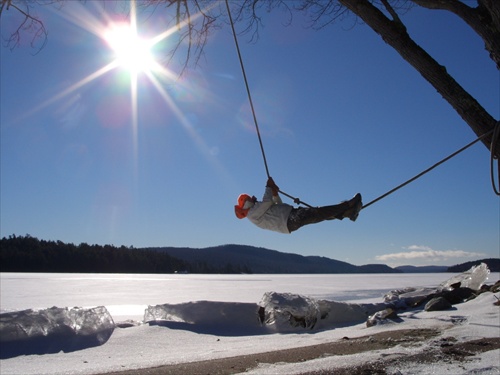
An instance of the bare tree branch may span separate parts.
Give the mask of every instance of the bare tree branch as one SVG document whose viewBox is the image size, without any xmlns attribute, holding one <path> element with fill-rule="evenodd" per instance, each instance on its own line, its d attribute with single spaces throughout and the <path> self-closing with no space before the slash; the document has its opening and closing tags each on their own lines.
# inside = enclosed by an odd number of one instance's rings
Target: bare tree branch
<svg viewBox="0 0 500 375">
<path fill-rule="evenodd" d="M 22 20 L 16 30 L 11 33 L 9 37 L 5 40 L 5 44 L 11 51 L 20 45 L 23 31 L 33 35 L 30 45 L 34 48 L 37 40 L 42 39 L 42 43 L 36 53 L 41 51 L 47 43 L 48 33 L 42 21 L 30 13 L 30 7 L 28 3 L 25 4 L 25 9 L 22 9 L 10 0 L 2 0 L 2 5 L 0 8 L 0 16 L 2 16 L 4 10 L 10 10 L 11 8 L 17 10 L 22 16 Z"/>
<path fill-rule="evenodd" d="M 309 15 L 311 26 L 315 29 L 321 29 L 333 23 L 338 20 L 343 20 L 349 14 L 349 10 L 336 1 L 319 1 L 303 0 L 301 4 L 296 6 L 297 11 L 310 13 L 310 17 Z"/>
<path fill-rule="evenodd" d="M 389 4 L 388 0 L 381 0 L 385 8 L 389 13 L 392 16 L 394 23 L 406 31 L 406 27 L 403 23 L 399 17 L 399 16 L 392 6 Z"/>
<path fill-rule="evenodd" d="M 496 0 L 479 0 L 477 8 L 472 8 L 462 2 L 454 0 L 441 0 L 437 1 L 425 0 L 411 0 L 415 3 L 428 9 L 437 9 L 450 11 L 459 17 L 471 27 L 484 41 L 486 50 L 488 51 L 492 60 L 496 63 L 497 69 L 500 69 L 500 1 Z"/>
<path fill-rule="evenodd" d="M 360 17 L 392 47 L 430 83 L 457 112 L 479 137 L 489 132 L 496 126 L 497 121 L 464 89 L 449 75 L 444 67 L 439 64 L 424 50 L 411 39 L 407 32 L 390 20 L 367 0 L 338 0 Z M 483 141 L 489 149 L 492 139 L 491 135 Z M 496 152 L 500 155 L 500 151 Z"/>
</svg>

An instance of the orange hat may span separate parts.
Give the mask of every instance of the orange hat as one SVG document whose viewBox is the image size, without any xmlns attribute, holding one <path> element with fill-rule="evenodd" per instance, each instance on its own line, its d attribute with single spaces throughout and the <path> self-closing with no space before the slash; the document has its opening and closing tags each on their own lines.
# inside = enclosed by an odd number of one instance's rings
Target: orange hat
<svg viewBox="0 0 500 375">
<path fill-rule="evenodd" d="M 240 194 L 238 198 L 238 207 L 243 208 L 244 205 L 247 200 L 251 200 L 253 198 L 247 194 Z"/>
<path fill-rule="evenodd" d="M 249 201 L 254 201 L 254 198 L 250 196 L 247 194 L 240 194 L 238 198 L 238 204 L 234 206 L 235 212 L 237 218 L 242 219 L 246 217 L 248 213 L 249 209 L 250 208 L 244 208 L 246 202 Z"/>
<path fill-rule="evenodd" d="M 237 205 L 234 206 L 236 216 L 238 219 L 242 219 L 246 217 L 248 213 L 249 209 L 244 209 L 240 207 Z"/>
</svg>

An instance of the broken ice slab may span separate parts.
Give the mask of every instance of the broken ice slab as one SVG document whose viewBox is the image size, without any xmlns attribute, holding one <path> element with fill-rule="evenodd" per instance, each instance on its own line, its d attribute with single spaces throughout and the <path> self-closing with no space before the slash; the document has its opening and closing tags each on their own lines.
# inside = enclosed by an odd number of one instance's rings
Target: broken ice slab
<svg viewBox="0 0 500 375">
<path fill-rule="evenodd" d="M 104 344 L 114 331 L 115 325 L 111 316 L 104 306 L 92 308 L 60 308 L 56 307 L 40 310 L 34 310 L 30 309 L 21 311 L 0 314 L 0 358 L 4 359 L 20 355 L 54 353 L 61 351 L 68 352 Z"/>
<path fill-rule="evenodd" d="M 353 324 L 365 321 L 369 315 L 381 310 L 387 306 L 383 303 L 377 304 L 354 304 L 341 302 L 322 300 L 317 300 L 313 298 L 297 294 L 270 292 L 266 292 L 259 303 L 260 307 L 259 312 L 261 322 L 270 329 L 276 332 L 284 332 L 305 329 L 326 329 Z"/>
<path fill-rule="evenodd" d="M 259 303 L 259 314 L 262 325 L 274 326 L 277 331 L 285 331 L 291 328 L 299 327 L 313 329 L 317 322 L 321 317 L 320 308 L 316 300 L 305 296 L 287 293 L 266 292 Z"/>
<path fill-rule="evenodd" d="M 165 304 L 152 306 L 148 306 L 144 314 L 144 323 L 194 331 L 200 333 L 210 333 L 222 335 L 250 335 L 264 333 L 257 316 L 258 305 L 251 303 L 221 302 L 213 301 L 197 301 L 178 304 Z"/>
<path fill-rule="evenodd" d="M 467 271 L 464 272 L 449 279 L 440 285 L 439 288 L 443 290 L 449 290 L 453 289 L 457 286 L 463 288 L 469 288 L 476 291 L 480 290 L 482 285 L 486 282 L 490 273 L 488 266 L 484 263 L 480 264 L 472 267 Z"/>
<path fill-rule="evenodd" d="M 399 309 L 410 307 L 415 307 L 427 302 L 432 298 L 443 293 L 454 293 L 458 291 L 479 291 L 488 278 L 490 271 L 488 267 L 484 262 L 462 273 L 454 276 L 445 281 L 435 288 L 407 288 L 400 290 L 394 290 L 388 293 L 384 297 L 384 301 Z M 465 297 L 460 300 L 460 298 L 454 301 L 449 301 L 453 304 L 461 302 L 468 297 Z M 460 297 L 458 292 L 456 297 Z"/>
</svg>

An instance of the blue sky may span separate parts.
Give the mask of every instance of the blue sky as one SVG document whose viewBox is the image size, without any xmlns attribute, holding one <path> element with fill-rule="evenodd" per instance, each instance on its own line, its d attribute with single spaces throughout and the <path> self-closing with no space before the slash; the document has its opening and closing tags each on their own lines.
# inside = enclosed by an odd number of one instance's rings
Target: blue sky
<svg viewBox="0 0 500 375">
<path fill-rule="evenodd" d="M 418 180 L 362 211 L 357 221 L 333 221 L 305 227 L 288 236 L 259 229 L 246 220 L 237 220 L 232 209 L 238 195 L 244 192 L 261 197 L 267 178 L 229 25 L 212 34 L 198 66 L 189 68 L 179 80 L 156 73 L 156 85 L 141 72 L 137 80 L 137 111 L 132 104 L 129 71 L 119 66 L 83 84 L 74 85 L 111 63 L 116 58 L 107 43 L 90 30 L 88 20 L 96 19 L 101 32 L 108 22 L 92 1 L 85 8 L 94 18 L 82 10 L 77 2 L 70 2 L 61 9 L 37 8 L 49 32 L 48 43 L 40 52 L 29 46 L 29 37 L 15 50 L 1 48 L 1 236 L 30 234 L 41 239 L 141 247 L 154 246 L 206 247 L 232 243 L 250 245 L 305 255 L 319 255 L 356 264 L 379 263 L 394 265 L 455 264 L 484 257 L 500 256 L 500 204 L 491 187 L 488 150 L 479 143 Z M 306 29 L 299 16 L 289 28 L 281 26 L 284 16 L 277 12 L 265 16 L 258 42 L 249 44 L 249 35 L 238 37 L 270 171 L 282 190 L 312 205 L 335 204 L 359 192 L 368 203 L 476 138 L 473 132 L 433 88 L 370 28 L 349 18 L 318 31 Z M 465 24 L 446 12 L 414 9 L 402 16 L 413 38 L 442 64 L 495 117 L 500 118 L 500 76 L 480 40 Z M 138 16 L 138 31 L 146 38 L 163 33 L 160 9 L 151 17 Z M 2 16 L 2 37 L 16 22 L 11 9 Z M 116 19 L 115 8 L 106 6 L 107 18 Z M 84 14 L 78 22 L 70 14 Z M 160 42 L 166 49 L 170 43 L 168 38 Z"/>
</svg>

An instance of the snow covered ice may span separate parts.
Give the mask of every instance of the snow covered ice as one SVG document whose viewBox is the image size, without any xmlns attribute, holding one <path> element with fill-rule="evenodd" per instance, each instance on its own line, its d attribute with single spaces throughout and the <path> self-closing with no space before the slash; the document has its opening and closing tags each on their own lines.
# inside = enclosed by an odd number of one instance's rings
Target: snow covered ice
<svg viewBox="0 0 500 375">
<path fill-rule="evenodd" d="M 369 315 L 384 308 L 386 304 L 357 304 L 320 300 L 302 295 L 288 293 L 266 292 L 259 303 L 240 303 L 209 301 L 201 301 L 178 304 L 167 304 L 148 306 L 145 312 L 143 322 L 152 325 L 159 325 L 201 331 L 229 335 L 234 335 L 297 332 L 315 329 L 326 329 L 333 328 L 341 324 L 353 324 L 365 321 Z"/>
<path fill-rule="evenodd" d="M 438 290 L 450 280 L 450 274 L 401 275 L 108 275 L 2 274 L 0 329 L 2 358 L 0 362 L 0 375 L 31 374 L 102 374 L 106 372 L 145 368 L 233 357 L 309 346 L 404 329 L 435 329 L 460 341 L 500 336 L 500 316 L 494 293 L 484 293 L 472 301 L 454 306 L 451 310 L 430 312 L 409 308 L 398 312 L 399 321 L 390 321 L 386 324 L 366 327 L 367 317 L 393 303 L 382 299 L 390 290 L 412 292 L 401 299 L 405 293 L 394 293 L 400 301 L 409 302 L 405 298 Z M 437 344 L 430 342 L 414 348 L 403 347 L 344 356 L 331 354 L 305 363 L 262 363 L 248 372 L 255 374 L 298 374 L 317 369 L 324 370 L 400 356 L 403 351 L 407 355 Z M 496 349 L 470 358 L 467 364 L 414 364 L 391 368 L 391 374 L 470 374 L 475 373 L 500 374 L 500 350 Z M 81 305 L 103 304 L 98 307 L 61 308 L 42 308 L 43 304 L 74 305 L 76 297 L 82 301 Z M 487 272 L 473 272 L 461 277 L 468 282 L 473 278 L 478 288 L 486 280 Z M 158 305 L 143 303 L 160 299 Z M 37 284 L 40 290 L 25 287 Z M 493 283 L 500 275 L 494 274 Z M 51 290 L 47 285 L 58 286 Z"/>
<path fill-rule="evenodd" d="M 145 310 L 143 322 L 153 325 L 160 325 L 179 329 L 180 328 L 188 330 L 192 329 L 198 332 L 202 331 L 206 333 L 229 335 L 247 335 L 260 333 L 262 334 L 266 333 L 258 321 L 257 310 L 257 305 L 252 303 L 240 303 L 208 301 L 197 301 L 180 304 L 167 304 L 150 306 Z"/>
</svg>

